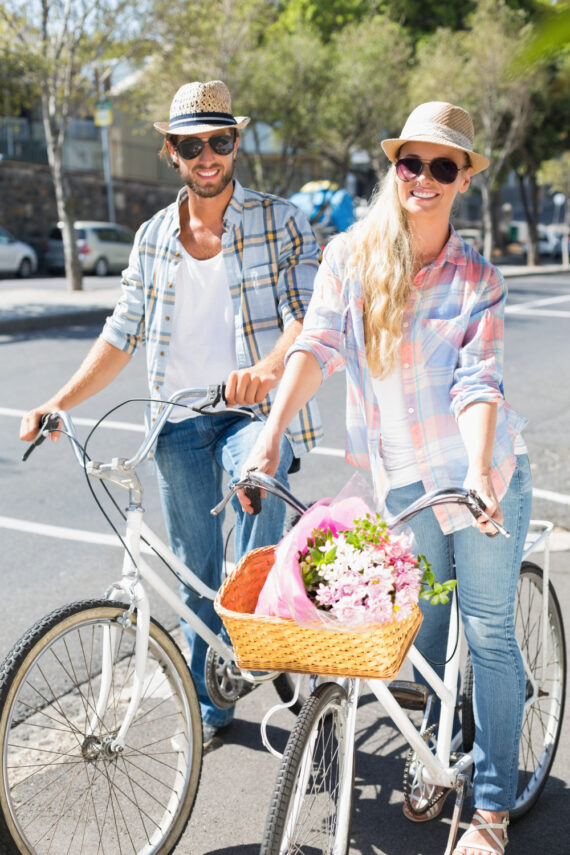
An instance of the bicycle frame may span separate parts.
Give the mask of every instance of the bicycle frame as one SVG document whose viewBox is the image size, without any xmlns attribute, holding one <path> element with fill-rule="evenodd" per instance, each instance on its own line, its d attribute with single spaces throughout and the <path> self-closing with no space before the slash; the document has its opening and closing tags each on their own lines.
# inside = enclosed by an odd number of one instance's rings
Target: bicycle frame
<svg viewBox="0 0 570 855">
<path fill-rule="evenodd" d="M 213 601 L 217 592 L 205 585 L 187 565 L 179 559 L 168 545 L 143 522 L 142 487 L 135 469 L 149 454 L 162 427 L 176 403 L 185 398 L 205 398 L 205 406 L 214 406 L 221 398 L 214 391 L 220 387 L 211 387 L 207 389 L 183 389 L 173 395 L 133 457 L 128 460 L 116 458 L 105 464 L 85 460 L 70 415 L 63 410 L 54 413 L 72 444 L 76 458 L 82 467 L 92 477 L 107 481 L 129 491 L 129 504 L 126 511 L 125 533 L 122 539 L 124 550 L 121 578 L 110 586 L 105 595 L 111 601 L 129 600 L 129 609 L 121 620 L 128 622 L 136 610 L 135 663 L 133 686 L 129 705 L 117 734 L 110 747 L 113 752 L 121 752 L 124 748 L 127 732 L 135 716 L 143 692 L 150 626 L 150 606 L 147 593 L 141 580 L 145 580 L 178 616 L 186 621 L 219 656 L 228 661 L 235 661 L 232 647 L 206 625 L 161 578 L 142 556 L 141 540 L 145 541 L 154 552 L 173 568 L 179 579 L 203 597 Z M 96 726 L 108 704 L 114 664 L 114 631 L 110 629 L 103 641 L 101 684 L 90 727 L 91 733 L 95 732 Z M 240 675 L 245 681 L 257 684 L 274 679 L 276 672 L 252 675 L 245 670 Z M 233 407 L 229 412 L 235 412 L 252 417 L 251 411 Z"/>
</svg>

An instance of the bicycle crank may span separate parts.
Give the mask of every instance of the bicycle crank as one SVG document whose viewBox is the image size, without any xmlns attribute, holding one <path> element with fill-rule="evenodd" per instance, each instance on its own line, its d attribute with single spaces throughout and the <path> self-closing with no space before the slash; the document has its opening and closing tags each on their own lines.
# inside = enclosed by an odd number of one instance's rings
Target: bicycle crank
<svg viewBox="0 0 570 855">
<path fill-rule="evenodd" d="M 205 681 L 208 694 L 213 704 L 222 709 L 227 709 L 233 706 L 239 698 L 251 691 L 255 684 L 242 678 L 240 669 L 233 660 L 228 661 L 216 652 L 213 648 L 209 647 L 207 652 L 205 666 Z"/>
</svg>

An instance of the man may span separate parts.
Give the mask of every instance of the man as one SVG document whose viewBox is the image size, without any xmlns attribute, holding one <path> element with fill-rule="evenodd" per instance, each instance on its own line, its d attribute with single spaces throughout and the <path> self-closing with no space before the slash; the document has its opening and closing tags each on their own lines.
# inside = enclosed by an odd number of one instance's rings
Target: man
<svg viewBox="0 0 570 855">
<path fill-rule="evenodd" d="M 248 125 L 249 117 L 233 117 L 229 90 L 222 81 L 186 83 L 173 97 L 169 121 L 153 124 L 165 138 L 163 149 L 185 183 L 174 203 L 159 212 L 138 229 L 127 269 L 123 273 L 121 299 L 78 371 L 53 397 L 24 417 L 19 434 L 24 441 L 34 439 L 42 414 L 58 409 L 68 410 L 107 386 L 128 362 L 140 344 L 146 343 L 152 421 L 170 394 L 183 387 L 203 387 L 226 380 L 228 404 L 258 405 L 266 414 L 283 371 L 285 353 L 300 332 L 318 264 L 319 250 L 306 218 L 295 206 L 277 197 L 244 189 L 233 176 L 241 129 Z M 213 590 L 220 586 L 223 557 L 221 519 L 208 513 L 221 497 L 223 471 L 236 481 L 262 424 L 230 414 L 207 416 L 177 406 L 158 437 L 156 458 L 161 498 L 171 545 L 176 553 Z M 281 501 L 269 495 L 258 517 L 243 513 L 236 499 L 235 560 L 250 549 L 279 541 L 286 511 Z M 183 627 L 191 652 L 191 668 L 201 704 L 205 747 L 211 743 L 217 729 L 230 723 L 234 709 L 222 710 L 212 704 L 203 679 L 207 646 L 183 621 Z M 282 449 L 282 465 L 276 476 L 286 483 L 292 460 L 311 448 L 322 434 L 316 405 L 312 401 L 290 428 Z M 211 602 L 184 588 L 183 599 L 217 632 L 221 625 Z"/>
</svg>

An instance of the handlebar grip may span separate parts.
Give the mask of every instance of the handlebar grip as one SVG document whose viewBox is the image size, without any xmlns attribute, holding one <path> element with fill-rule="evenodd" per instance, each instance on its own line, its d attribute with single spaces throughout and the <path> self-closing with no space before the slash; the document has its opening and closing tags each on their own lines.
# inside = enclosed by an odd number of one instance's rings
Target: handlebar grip
<svg viewBox="0 0 570 855">
<path fill-rule="evenodd" d="M 249 500 L 252 506 L 252 512 L 254 516 L 260 513 L 262 507 L 260 489 L 256 487 L 245 486 L 244 493 Z"/>
<path fill-rule="evenodd" d="M 475 519 L 478 519 L 482 514 L 486 507 L 483 501 L 479 495 L 474 491 L 470 491 L 470 494 L 479 508 L 471 506 L 471 512 Z M 498 527 L 493 529 L 495 530 L 488 532 L 484 532 L 487 537 L 492 538 L 496 537 L 499 533 Z"/>
<path fill-rule="evenodd" d="M 58 417 L 52 413 L 42 415 L 40 422 L 38 434 L 33 442 L 27 448 L 22 457 L 22 462 L 25 462 L 36 448 L 43 443 L 47 436 L 45 431 L 50 432 L 58 427 L 59 423 Z"/>
</svg>

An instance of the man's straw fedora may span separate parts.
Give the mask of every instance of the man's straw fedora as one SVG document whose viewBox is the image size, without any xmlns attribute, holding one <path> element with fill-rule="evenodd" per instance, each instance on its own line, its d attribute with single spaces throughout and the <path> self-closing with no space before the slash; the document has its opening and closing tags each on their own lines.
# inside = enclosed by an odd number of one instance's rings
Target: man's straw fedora
<svg viewBox="0 0 570 855">
<path fill-rule="evenodd" d="M 467 152 L 475 174 L 489 167 L 489 160 L 473 151 L 474 130 L 472 120 L 468 112 L 462 108 L 446 102 L 434 101 L 421 104 L 412 111 L 406 122 L 399 138 L 386 139 L 381 142 L 382 148 L 389 159 L 393 162 L 397 160 L 399 151 L 404 144 L 410 142 L 426 142 L 454 148 Z"/>
<path fill-rule="evenodd" d="M 179 88 L 172 101 L 170 109 L 170 118 L 168 122 L 155 122 L 153 127 L 161 133 L 177 135 L 202 133 L 229 128 L 243 129 L 250 121 L 249 117 L 234 117 L 232 113 L 231 98 L 227 87 L 220 79 L 204 83 L 200 82 L 188 83 Z"/>
</svg>

